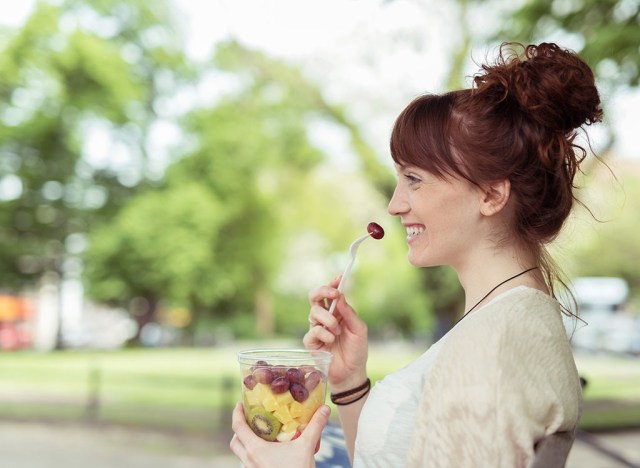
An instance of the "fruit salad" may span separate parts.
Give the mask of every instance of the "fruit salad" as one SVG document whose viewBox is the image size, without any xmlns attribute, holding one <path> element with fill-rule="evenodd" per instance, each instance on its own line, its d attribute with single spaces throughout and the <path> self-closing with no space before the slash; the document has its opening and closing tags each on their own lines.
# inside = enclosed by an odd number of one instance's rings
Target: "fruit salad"
<svg viewBox="0 0 640 468">
<path fill-rule="evenodd" d="M 326 373 L 331 354 L 323 352 L 312 352 L 300 350 L 283 351 L 276 352 L 276 357 L 256 360 L 250 367 L 241 361 L 242 373 L 242 391 L 245 416 L 254 433 L 268 441 L 286 442 L 297 438 L 304 429 L 319 406 L 325 403 L 327 383 Z"/>
</svg>

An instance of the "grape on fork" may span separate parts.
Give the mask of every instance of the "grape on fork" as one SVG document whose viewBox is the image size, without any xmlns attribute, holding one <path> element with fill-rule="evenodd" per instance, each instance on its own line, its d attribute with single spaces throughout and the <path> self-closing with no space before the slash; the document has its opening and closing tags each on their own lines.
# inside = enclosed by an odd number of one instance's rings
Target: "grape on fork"
<svg viewBox="0 0 640 468">
<path fill-rule="evenodd" d="M 351 245 L 349 250 L 350 252 L 350 259 L 344 271 L 337 289 L 341 292 L 342 291 L 347 278 L 350 273 L 353 264 L 355 260 L 356 253 L 359 246 L 364 240 L 370 237 L 378 240 L 384 237 L 384 231 L 382 227 L 374 222 L 370 222 L 367 227 L 368 234 L 356 239 Z M 337 303 L 337 299 L 334 299 L 331 304 L 328 312 L 333 315 Z"/>
</svg>

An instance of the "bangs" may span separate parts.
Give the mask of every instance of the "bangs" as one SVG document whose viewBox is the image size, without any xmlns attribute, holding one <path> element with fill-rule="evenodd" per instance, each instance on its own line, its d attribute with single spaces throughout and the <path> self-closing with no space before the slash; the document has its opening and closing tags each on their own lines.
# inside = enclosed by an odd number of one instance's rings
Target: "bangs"
<svg viewBox="0 0 640 468">
<path fill-rule="evenodd" d="M 401 166 L 412 166 L 420 168 L 440 177 L 462 175 L 453 151 L 452 130 L 454 124 L 452 115 L 454 106 L 460 92 L 451 92 L 443 95 L 423 95 L 412 101 L 399 115 L 394 125 L 390 140 L 390 152 L 395 163 Z"/>
</svg>

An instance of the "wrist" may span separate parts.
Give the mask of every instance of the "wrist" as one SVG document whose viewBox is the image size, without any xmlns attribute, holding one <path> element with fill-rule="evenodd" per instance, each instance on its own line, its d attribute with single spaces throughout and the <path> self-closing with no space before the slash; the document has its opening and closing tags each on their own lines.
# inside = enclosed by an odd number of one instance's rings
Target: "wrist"
<svg viewBox="0 0 640 468">
<path fill-rule="evenodd" d="M 371 388 L 371 383 L 369 377 L 363 383 L 355 387 L 345 391 L 337 393 L 331 393 L 331 399 L 332 403 L 340 406 L 344 406 L 349 405 L 358 401 L 365 397 L 369 392 Z"/>
<path fill-rule="evenodd" d="M 365 370 L 358 372 L 350 373 L 346 378 L 338 382 L 330 382 L 330 387 L 331 393 L 341 393 L 362 385 L 367 379 L 367 374 Z"/>
</svg>

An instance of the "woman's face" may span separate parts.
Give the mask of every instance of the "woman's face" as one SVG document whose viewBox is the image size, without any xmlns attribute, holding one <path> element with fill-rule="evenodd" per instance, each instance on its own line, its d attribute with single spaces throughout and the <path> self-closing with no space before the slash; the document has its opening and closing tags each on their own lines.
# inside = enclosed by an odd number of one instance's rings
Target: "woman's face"
<svg viewBox="0 0 640 468">
<path fill-rule="evenodd" d="M 411 264 L 418 266 L 452 265 L 454 268 L 463 267 L 471 254 L 471 249 L 480 234 L 478 227 L 481 220 L 480 208 L 481 194 L 477 187 L 465 180 L 451 177 L 442 178 L 417 167 L 396 165 L 398 179 L 395 191 L 388 207 L 389 213 L 400 218 L 407 231 L 408 257 Z"/>
</svg>

